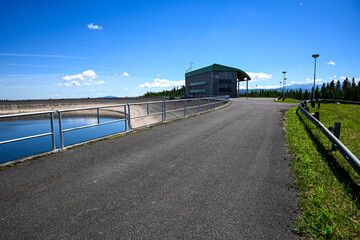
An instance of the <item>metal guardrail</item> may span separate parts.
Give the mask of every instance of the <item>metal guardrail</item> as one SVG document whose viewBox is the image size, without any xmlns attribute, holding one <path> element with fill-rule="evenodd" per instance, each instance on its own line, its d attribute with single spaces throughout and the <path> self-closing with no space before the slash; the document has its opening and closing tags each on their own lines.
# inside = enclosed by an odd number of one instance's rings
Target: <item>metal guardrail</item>
<svg viewBox="0 0 360 240">
<path fill-rule="evenodd" d="M 215 109 L 229 102 L 230 96 L 221 96 L 219 97 L 197 98 L 174 100 L 170 100 L 146 102 L 111 105 L 95 107 L 82 108 L 59 110 L 57 110 L 59 121 L 59 126 L 60 144 L 62 149 L 65 147 L 64 142 L 64 133 L 66 132 L 108 124 L 123 121 L 125 121 L 125 132 L 131 129 L 131 120 L 153 116 L 161 114 L 162 118 L 161 122 L 166 122 L 166 114 L 169 113 L 179 111 L 184 111 L 183 115 L 179 116 L 178 118 L 189 116 L 201 112 L 201 107 L 207 106 L 206 110 Z M 96 109 L 97 115 L 97 123 L 95 124 L 63 129 L 63 113 L 69 112 L 89 110 L 93 110 Z M 0 115 L 0 119 L 45 114 L 50 114 L 51 132 L 19 138 L 0 141 L 0 145 L 29 139 L 52 135 L 52 150 L 56 150 L 54 122 L 54 111 L 43 111 L 45 112 L 40 112 L 5 115 Z M 109 108 L 113 108 L 115 107 L 123 107 L 124 118 L 105 122 L 100 122 L 100 109 Z M 147 114 L 138 116 L 131 117 L 131 106 L 135 105 L 146 105 Z M 151 113 L 149 106 L 152 104 L 161 104 L 161 111 L 159 112 Z M 198 109 L 195 113 L 189 114 L 189 110 L 196 108 Z M 166 110 L 167 106 L 172 105 L 174 105 L 174 109 Z"/>
<path fill-rule="evenodd" d="M 45 136 L 52 135 L 52 149 L 54 150 L 56 149 L 55 140 L 54 120 L 54 112 L 52 111 L 46 111 L 42 112 L 38 112 L 28 113 L 18 114 L 4 115 L 0 115 L 0 119 L 10 118 L 14 117 L 33 116 L 33 115 L 50 114 L 50 120 L 51 128 L 51 132 L 47 133 L 40 134 L 24 137 L 13 139 L 6 140 L 4 141 L 0 141 L 0 145 L 3 144 L 20 141 L 30 139 L 41 137 Z"/>
<path fill-rule="evenodd" d="M 343 100 L 335 99 L 319 99 L 319 101 L 323 102 L 334 103 L 336 102 L 350 104 L 355 104 L 359 105 L 360 103 L 360 101 Z"/>
<path fill-rule="evenodd" d="M 104 125 L 117 122 L 124 121 L 126 122 L 126 104 L 121 104 L 117 105 L 112 105 L 95 107 L 83 108 L 71 109 L 61 110 L 57 110 L 59 119 L 59 128 L 60 138 L 61 148 L 64 148 L 64 133 L 67 132 L 75 130 L 87 128 L 97 126 Z M 81 111 L 88 110 L 92 110 L 94 109 L 98 110 L 97 111 L 97 124 L 94 124 L 77 127 L 67 129 L 63 129 L 62 124 L 62 113 L 68 112 Z M 100 109 L 105 108 L 112 108 L 115 107 L 124 107 L 124 110 L 125 118 L 123 119 L 114 120 L 106 122 L 100 123 Z M 125 132 L 127 129 L 127 125 L 125 122 Z"/>
<path fill-rule="evenodd" d="M 143 118 L 151 116 L 160 115 L 161 113 L 162 122 L 166 122 L 166 114 L 172 112 L 183 111 L 183 116 L 177 118 L 189 116 L 187 110 L 196 108 L 199 110 L 195 113 L 201 113 L 201 107 L 207 106 L 207 110 L 219 107 L 223 104 L 227 103 L 229 100 L 229 96 L 223 97 L 215 97 L 201 98 L 187 99 L 173 100 L 155 101 L 149 102 L 131 103 L 127 104 L 128 106 L 128 121 L 129 129 L 132 129 L 131 120 L 134 119 Z M 146 105 L 147 113 L 144 115 L 135 116 L 131 117 L 131 107 L 136 105 Z M 152 113 L 150 111 L 149 104 L 161 104 L 161 111 Z M 171 110 L 167 110 L 167 106 L 169 106 L 169 104 L 173 104 L 174 108 Z M 182 105 L 180 108 L 177 106 L 181 104 Z"/>
<path fill-rule="evenodd" d="M 360 175 L 360 160 L 342 143 L 337 137 L 333 135 L 331 131 L 326 128 L 322 123 L 315 118 L 299 104 L 298 108 L 314 125 L 322 131 L 324 135 L 328 138 L 344 157 L 357 173 Z"/>
</svg>

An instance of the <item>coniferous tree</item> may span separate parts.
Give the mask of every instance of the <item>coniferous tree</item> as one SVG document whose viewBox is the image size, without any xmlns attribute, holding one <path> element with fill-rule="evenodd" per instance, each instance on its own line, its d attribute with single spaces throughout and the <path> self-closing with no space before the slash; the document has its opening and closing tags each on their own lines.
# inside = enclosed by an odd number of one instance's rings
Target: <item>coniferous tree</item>
<svg viewBox="0 0 360 240">
<path fill-rule="evenodd" d="M 355 79 L 353 76 L 352 81 L 352 86 L 351 84 L 352 88 L 354 88 L 356 87 Z"/>
</svg>

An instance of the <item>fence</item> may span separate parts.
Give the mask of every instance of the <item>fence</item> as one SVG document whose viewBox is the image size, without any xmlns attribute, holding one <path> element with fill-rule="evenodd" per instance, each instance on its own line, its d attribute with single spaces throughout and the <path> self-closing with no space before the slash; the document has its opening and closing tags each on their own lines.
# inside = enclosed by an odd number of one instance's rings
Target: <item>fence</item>
<svg viewBox="0 0 360 240">
<path fill-rule="evenodd" d="M 315 126 L 320 129 L 325 136 L 332 142 L 333 146 L 339 150 L 339 151 L 353 168 L 360 176 L 360 161 L 338 138 L 317 119 L 311 114 L 300 104 L 299 103 L 298 108 Z"/>
<path fill-rule="evenodd" d="M 171 120 L 180 118 L 217 108 L 229 102 L 229 96 L 222 96 L 218 97 L 211 97 L 191 99 L 170 100 L 146 102 L 112 105 L 95 107 L 71 109 L 61 110 L 57 110 L 60 140 L 60 148 L 62 149 L 65 147 L 64 142 L 64 133 L 66 132 L 108 124 L 123 121 L 125 122 L 125 127 L 124 131 L 126 132 L 138 127 L 133 127 L 132 123 L 138 119 L 142 119 L 157 116 L 158 120 L 156 118 L 149 124 L 142 125 L 146 126 L 162 122 L 166 122 L 168 118 Z M 96 110 L 97 123 L 93 124 L 64 129 L 63 128 L 63 114 L 69 112 L 75 112 L 86 111 L 88 110 Z M 45 111 L 43 112 L 26 113 L 20 114 L 4 115 L 0 115 L 0 119 L 19 117 L 34 115 L 49 114 L 50 116 L 51 132 L 12 139 L 9 139 L 4 141 L 0 141 L 0 145 L 8 143 L 52 135 L 52 150 L 56 150 L 55 138 L 54 117 L 55 111 Z M 123 109 L 121 113 L 125 116 L 119 119 L 105 122 L 100 122 L 100 109 L 119 108 Z M 142 109 L 146 109 L 146 114 L 136 114 L 136 111 L 131 112 L 136 105 Z"/>
</svg>

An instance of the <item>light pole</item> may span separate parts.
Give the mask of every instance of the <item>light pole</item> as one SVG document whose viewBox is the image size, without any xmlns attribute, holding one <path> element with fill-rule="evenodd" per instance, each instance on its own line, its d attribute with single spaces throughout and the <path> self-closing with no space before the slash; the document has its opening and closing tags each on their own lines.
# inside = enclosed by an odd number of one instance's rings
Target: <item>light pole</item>
<svg viewBox="0 0 360 240">
<path fill-rule="evenodd" d="M 311 56 L 315 59 L 314 70 L 314 79 L 313 94 L 313 99 L 315 99 L 315 86 L 316 72 L 316 58 L 319 57 L 319 54 L 314 54 Z"/>
<path fill-rule="evenodd" d="M 285 84 L 286 78 L 285 77 L 286 71 L 281 72 L 285 75 L 284 76 L 283 79 L 284 77 L 283 82 L 283 97 L 285 97 Z"/>
<path fill-rule="evenodd" d="M 281 86 L 282 82 L 280 80 L 280 86 L 279 90 L 281 93 Z M 281 97 L 281 94 L 280 95 Z"/>
<path fill-rule="evenodd" d="M 259 85 L 256 85 L 256 96 L 257 94 L 257 86 Z"/>
</svg>

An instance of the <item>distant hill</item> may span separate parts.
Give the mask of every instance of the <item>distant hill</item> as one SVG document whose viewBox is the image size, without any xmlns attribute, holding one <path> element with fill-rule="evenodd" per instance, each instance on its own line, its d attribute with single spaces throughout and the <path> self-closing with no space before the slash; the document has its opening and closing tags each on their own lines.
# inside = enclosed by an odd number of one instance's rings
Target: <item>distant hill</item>
<svg viewBox="0 0 360 240">
<path fill-rule="evenodd" d="M 98 97 L 101 98 L 119 98 L 115 96 L 106 96 L 104 97 Z"/>
<path fill-rule="evenodd" d="M 286 90 L 299 90 L 301 87 L 302 91 L 306 91 L 305 90 L 311 91 L 312 90 L 313 84 L 311 83 L 307 84 L 295 84 L 287 86 L 286 85 Z M 271 89 L 263 89 L 266 90 L 273 90 L 282 91 L 282 88 L 275 88 Z M 241 93 L 246 93 L 246 89 L 242 89 L 238 92 Z M 316 84 L 316 86 L 319 86 L 320 91 L 321 89 L 322 84 Z M 249 87 L 249 92 L 254 91 L 256 90 L 254 89 L 250 89 Z M 258 91 L 262 90 L 260 89 L 262 88 L 257 88 Z"/>
</svg>

